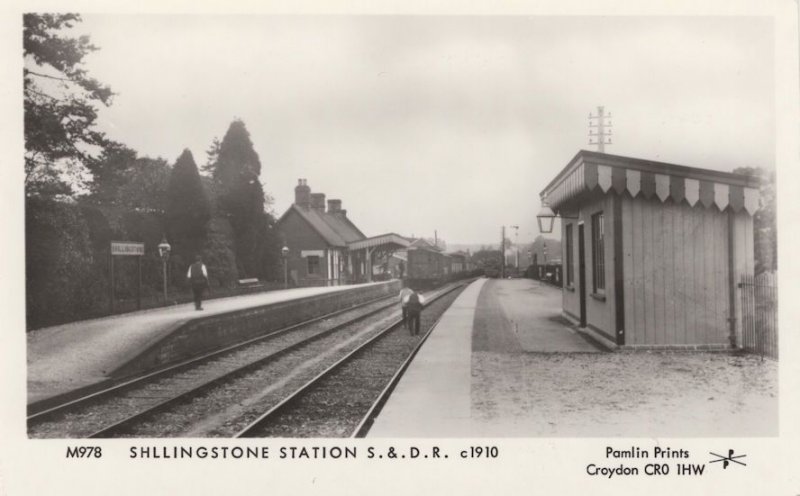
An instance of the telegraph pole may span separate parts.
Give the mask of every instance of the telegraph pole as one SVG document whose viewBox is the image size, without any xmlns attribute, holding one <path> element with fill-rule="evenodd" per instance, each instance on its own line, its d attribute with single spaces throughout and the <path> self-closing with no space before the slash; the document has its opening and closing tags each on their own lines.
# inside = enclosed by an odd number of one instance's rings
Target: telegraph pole
<svg viewBox="0 0 800 496">
<path fill-rule="evenodd" d="M 501 279 L 505 279 L 505 227 L 504 224 L 501 228 L 501 237 L 500 252 L 501 262 L 500 273 Z"/>
<path fill-rule="evenodd" d="M 514 242 L 516 246 L 515 261 L 515 265 L 517 270 L 519 270 L 519 255 L 518 234 L 519 226 L 515 225 L 512 225 L 511 228 L 515 229 L 515 238 Z"/>
<path fill-rule="evenodd" d="M 606 144 L 610 145 L 613 144 L 611 140 L 612 132 L 610 128 L 612 127 L 611 118 L 611 113 L 605 114 L 604 106 L 597 106 L 597 115 L 589 114 L 589 139 L 590 137 L 589 144 L 598 146 L 598 151 L 603 153 Z"/>
</svg>

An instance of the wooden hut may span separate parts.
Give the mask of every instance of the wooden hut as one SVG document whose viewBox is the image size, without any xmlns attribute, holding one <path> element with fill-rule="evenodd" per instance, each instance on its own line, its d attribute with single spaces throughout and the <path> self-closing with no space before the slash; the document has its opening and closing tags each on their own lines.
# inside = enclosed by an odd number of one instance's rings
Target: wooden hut
<svg viewBox="0 0 800 496">
<path fill-rule="evenodd" d="M 580 151 L 540 194 L 542 203 L 561 217 L 563 276 L 563 314 L 609 346 L 623 348 L 651 348 L 724 349 L 741 346 L 741 304 L 737 286 L 743 276 L 752 275 L 754 267 L 753 216 L 759 205 L 757 178 L 749 176 L 586 151 Z"/>
</svg>

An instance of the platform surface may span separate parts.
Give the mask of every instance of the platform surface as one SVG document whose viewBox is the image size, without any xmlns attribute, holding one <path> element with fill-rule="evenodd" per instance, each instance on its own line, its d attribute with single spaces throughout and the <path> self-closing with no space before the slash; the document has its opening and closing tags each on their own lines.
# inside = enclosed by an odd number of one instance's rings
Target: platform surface
<svg viewBox="0 0 800 496">
<path fill-rule="evenodd" d="M 588 342 L 561 318 L 561 290 L 526 279 L 499 280 L 479 279 L 466 288 L 445 313 L 406 371 L 368 433 L 368 437 L 471 437 L 504 435 L 503 422 L 487 422 L 485 415 L 479 415 L 480 398 L 475 398 L 474 376 L 477 372 L 476 363 L 486 355 L 497 356 L 536 353 L 595 353 L 601 351 Z M 512 375 L 512 371 L 500 370 L 496 373 Z M 519 435 L 518 429 L 509 429 L 509 433 Z"/>
<path fill-rule="evenodd" d="M 208 300 L 203 302 L 204 311 L 196 311 L 192 303 L 135 312 L 102 318 L 76 322 L 30 331 L 27 336 L 28 404 L 106 380 L 110 372 L 180 325 L 193 319 L 238 310 L 257 307 L 326 293 L 354 289 L 368 284 L 341 286 L 298 288 Z"/>
</svg>

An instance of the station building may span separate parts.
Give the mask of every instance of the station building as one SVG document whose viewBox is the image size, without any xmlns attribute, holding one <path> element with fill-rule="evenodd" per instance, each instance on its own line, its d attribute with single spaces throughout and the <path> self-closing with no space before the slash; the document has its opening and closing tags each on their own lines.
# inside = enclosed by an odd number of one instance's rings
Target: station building
<svg viewBox="0 0 800 496">
<path fill-rule="evenodd" d="M 329 199 L 326 206 L 326 195 L 322 193 L 312 193 L 306 179 L 299 179 L 295 191 L 295 201 L 279 219 L 277 225 L 283 244 L 288 250 L 285 259 L 290 284 L 294 286 L 320 286 L 345 284 L 371 281 L 375 259 L 385 252 L 389 252 L 409 246 L 406 239 L 393 233 L 372 237 L 368 237 L 352 222 L 339 199 Z"/>
<path fill-rule="evenodd" d="M 749 176 L 586 151 L 580 151 L 540 194 L 543 218 L 561 217 L 562 260 L 564 264 L 562 306 L 564 315 L 610 346 L 624 348 L 724 349 L 741 346 L 742 322 L 741 300 L 736 283 L 754 271 L 753 215 L 759 207 L 758 180 Z"/>
</svg>

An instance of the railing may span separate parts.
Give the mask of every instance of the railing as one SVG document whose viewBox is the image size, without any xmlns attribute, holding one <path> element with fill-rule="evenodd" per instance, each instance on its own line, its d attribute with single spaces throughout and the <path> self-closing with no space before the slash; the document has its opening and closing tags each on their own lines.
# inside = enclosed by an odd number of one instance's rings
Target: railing
<svg viewBox="0 0 800 496">
<path fill-rule="evenodd" d="M 743 275 L 738 286 L 741 290 L 742 316 L 742 348 L 750 352 L 758 354 L 762 357 L 767 356 L 777 360 L 779 354 L 778 350 L 777 297 L 777 277 L 775 273 L 765 272 L 756 276 L 750 275 Z"/>
</svg>

